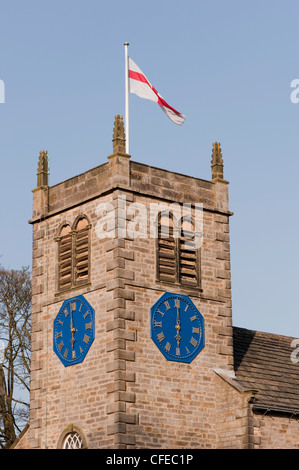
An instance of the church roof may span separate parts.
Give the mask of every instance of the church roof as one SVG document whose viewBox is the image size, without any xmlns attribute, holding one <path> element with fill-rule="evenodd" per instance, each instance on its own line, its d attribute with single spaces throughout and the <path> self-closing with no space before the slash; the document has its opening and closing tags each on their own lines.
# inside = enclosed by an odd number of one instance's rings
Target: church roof
<svg viewBox="0 0 299 470">
<path fill-rule="evenodd" d="M 233 332 L 234 358 L 234 364 L 236 379 L 239 381 L 248 389 L 256 390 L 257 392 L 254 397 L 254 408 L 258 408 L 266 410 L 279 411 L 299 414 L 299 362 L 295 362 L 299 355 L 296 351 L 299 342 L 292 344 L 294 338 L 268 333 L 250 330 L 234 327 Z"/>
</svg>

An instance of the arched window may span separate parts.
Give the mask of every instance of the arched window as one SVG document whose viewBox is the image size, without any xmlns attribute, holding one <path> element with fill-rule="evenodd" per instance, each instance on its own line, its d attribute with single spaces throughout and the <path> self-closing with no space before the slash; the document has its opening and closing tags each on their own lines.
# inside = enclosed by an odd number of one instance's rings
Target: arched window
<svg viewBox="0 0 299 470">
<path fill-rule="evenodd" d="M 60 231 L 60 235 L 58 239 L 58 286 L 59 290 L 67 289 L 72 286 L 72 233 L 70 225 L 64 225 Z"/>
<path fill-rule="evenodd" d="M 90 268 L 90 225 L 86 217 L 80 216 L 74 223 L 73 228 L 68 224 L 63 225 L 56 241 L 58 241 L 58 290 L 61 291 L 85 284 L 89 282 Z"/>
<path fill-rule="evenodd" d="M 64 430 L 61 434 L 58 441 L 57 446 L 58 449 L 82 449 L 87 448 L 87 443 L 83 432 L 78 426 L 71 424 L 65 429 Z"/>
<path fill-rule="evenodd" d="M 157 275 L 159 280 L 169 282 L 176 282 L 177 275 L 176 268 L 177 263 L 176 259 L 177 253 L 176 245 L 176 241 L 174 237 L 174 222 L 173 217 L 169 214 L 165 214 L 161 213 L 158 218 L 158 227 L 157 250 Z"/>
<path fill-rule="evenodd" d="M 71 432 L 66 435 L 63 444 L 63 449 L 81 449 L 83 446 L 83 442 L 81 437 L 79 433 L 75 432 Z"/>
<path fill-rule="evenodd" d="M 77 222 L 75 232 L 75 247 L 74 251 L 75 261 L 75 285 L 85 284 L 89 279 L 89 230 L 90 226 L 86 218 L 80 218 Z"/>
<path fill-rule="evenodd" d="M 179 279 L 181 284 L 185 284 L 191 286 L 198 286 L 198 250 L 196 249 L 194 225 L 193 221 L 189 218 L 183 218 L 181 221 L 181 235 L 179 241 Z"/>
<path fill-rule="evenodd" d="M 196 244 L 194 224 L 190 217 L 184 217 L 177 224 L 174 217 L 169 213 L 162 213 L 158 218 L 157 243 L 157 279 L 160 281 L 174 283 L 194 287 L 199 287 L 200 283 L 200 273 L 199 269 L 200 259 L 200 250 Z"/>
</svg>

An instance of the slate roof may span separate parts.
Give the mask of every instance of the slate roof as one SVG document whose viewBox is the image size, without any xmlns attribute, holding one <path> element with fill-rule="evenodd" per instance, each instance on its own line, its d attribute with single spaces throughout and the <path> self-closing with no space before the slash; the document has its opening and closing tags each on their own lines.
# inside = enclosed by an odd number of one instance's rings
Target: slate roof
<svg viewBox="0 0 299 470">
<path fill-rule="evenodd" d="M 291 345 L 294 338 L 268 333 L 233 327 L 233 334 L 234 356 L 234 365 L 236 377 L 246 388 L 257 390 L 254 400 L 254 407 L 257 408 L 280 411 L 291 413 L 299 413 L 299 363 L 292 362 L 291 357 L 291 353 L 297 348 Z M 295 353 L 295 357 L 299 358 L 299 354 Z"/>
</svg>

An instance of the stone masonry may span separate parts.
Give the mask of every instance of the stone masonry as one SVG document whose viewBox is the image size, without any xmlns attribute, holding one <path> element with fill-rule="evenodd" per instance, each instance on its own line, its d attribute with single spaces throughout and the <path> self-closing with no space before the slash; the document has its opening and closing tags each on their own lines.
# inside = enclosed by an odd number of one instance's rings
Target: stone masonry
<svg viewBox="0 0 299 470">
<path fill-rule="evenodd" d="M 113 138 L 113 152 L 103 164 L 52 187 L 48 185 L 46 152 L 41 152 L 37 187 L 33 192 L 33 215 L 30 221 L 33 229 L 32 363 L 30 413 L 29 427 L 15 446 L 19 448 L 58 448 L 67 429 L 77 429 L 81 432 L 86 448 L 251 448 L 253 441 L 250 432 L 252 425 L 249 405 L 253 392 L 234 383 L 230 265 L 229 224 L 228 183 L 223 178 L 223 162 L 219 143 L 214 143 L 212 158 L 212 177 L 210 181 L 183 175 L 132 161 L 125 151 L 122 118 L 117 115 Z M 200 250 L 200 288 L 160 282 L 156 274 L 156 239 L 149 236 L 132 239 L 126 229 L 132 218 L 130 207 L 142 204 L 149 214 L 151 203 L 190 203 L 192 212 L 196 203 L 203 204 L 203 241 Z M 166 291 L 188 295 L 205 319 L 205 347 L 190 364 L 167 361 L 150 338 L 150 308 Z M 65 368 L 53 352 L 52 337 L 53 321 L 64 299 L 83 294 L 95 310 L 96 325 L 94 342 L 83 362 Z M 57 238 L 64 223 L 72 224 L 79 215 L 84 215 L 90 223 L 90 283 L 61 293 L 57 288 Z M 116 222 L 103 238 L 99 238 L 99 222 L 104 215 L 99 209 L 104 202 L 110 204 L 112 221 Z M 150 218 L 146 226 L 150 234 Z"/>
</svg>

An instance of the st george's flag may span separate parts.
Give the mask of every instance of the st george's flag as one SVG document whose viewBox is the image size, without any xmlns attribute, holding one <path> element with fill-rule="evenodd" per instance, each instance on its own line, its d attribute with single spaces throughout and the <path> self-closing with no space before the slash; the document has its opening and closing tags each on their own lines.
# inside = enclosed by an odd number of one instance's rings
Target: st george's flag
<svg viewBox="0 0 299 470">
<path fill-rule="evenodd" d="M 169 105 L 151 84 L 144 74 L 131 58 L 129 56 L 129 92 L 133 93 L 142 98 L 150 100 L 158 103 L 161 108 L 166 114 L 175 124 L 182 125 L 185 119 L 185 116 Z"/>
</svg>

